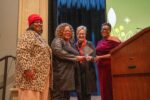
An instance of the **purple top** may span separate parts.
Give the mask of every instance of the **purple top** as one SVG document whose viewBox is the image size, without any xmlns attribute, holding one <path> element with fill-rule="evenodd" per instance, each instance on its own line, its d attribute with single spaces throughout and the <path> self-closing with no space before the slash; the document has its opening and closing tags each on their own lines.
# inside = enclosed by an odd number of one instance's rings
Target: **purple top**
<svg viewBox="0 0 150 100">
<path fill-rule="evenodd" d="M 114 48 L 120 44 L 120 42 L 118 42 L 111 40 L 103 39 L 99 41 L 96 48 L 96 55 L 103 55 L 107 54 Z"/>
</svg>

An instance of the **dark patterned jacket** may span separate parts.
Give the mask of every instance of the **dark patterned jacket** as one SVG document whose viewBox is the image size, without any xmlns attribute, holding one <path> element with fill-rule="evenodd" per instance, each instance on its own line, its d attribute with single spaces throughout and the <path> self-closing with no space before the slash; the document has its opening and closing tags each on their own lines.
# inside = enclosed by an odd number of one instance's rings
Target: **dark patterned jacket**
<svg viewBox="0 0 150 100">
<path fill-rule="evenodd" d="M 67 91 L 74 90 L 75 88 L 75 78 L 74 74 L 75 70 L 74 69 L 77 65 L 76 59 L 76 55 L 80 55 L 79 54 L 77 50 L 73 48 L 73 46 L 70 41 L 69 43 L 64 40 L 65 39 L 59 38 L 55 38 L 52 42 L 51 46 L 53 54 L 53 73 L 54 77 L 53 78 L 54 82 L 53 80 L 54 89 L 62 91 Z"/>
</svg>

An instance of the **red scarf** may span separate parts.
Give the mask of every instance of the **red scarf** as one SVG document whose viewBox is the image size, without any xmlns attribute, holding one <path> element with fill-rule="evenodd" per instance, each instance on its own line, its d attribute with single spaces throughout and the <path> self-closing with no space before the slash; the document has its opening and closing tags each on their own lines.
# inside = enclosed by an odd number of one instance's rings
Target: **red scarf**
<svg viewBox="0 0 150 100">
<path fill-rule="evenodd" d="M 87 41 L 86 38 L 81 44 L 81 45 L 78 43 L 77 47 L 81 56 L 85 55 L 84 54 L 83 51 L 83 49 L 86 45 Z"/>
</svg>

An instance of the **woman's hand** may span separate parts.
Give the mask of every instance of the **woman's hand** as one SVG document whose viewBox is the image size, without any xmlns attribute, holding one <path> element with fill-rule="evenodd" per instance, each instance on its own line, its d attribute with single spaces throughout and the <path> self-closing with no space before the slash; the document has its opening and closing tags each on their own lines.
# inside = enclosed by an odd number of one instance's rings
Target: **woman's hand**
<svg viewBox="0 0 150 100">
<path fill-rule="evenodd" d="M 94 62 L 97 62 L 101 60 L 101 56 L 97 56 L 94 58 Z"/>
<path fill-rule="evenodd" d="M 85 56 L 76 56 L 77 60 L 77 61 L 82 62 L 85 60 Z"/>
<path fill-rule="evenodd" d="M 25 70 L 23 74 L 26 80 L 29 81 L 33 80 L 35 75 L 35 71 L 31 70 Z"/>
<path fill-rule="evenodd" d="M 91 56 L 86 56 L 85 59 L 86 57 L 86 61 L 91 61 L 93 57 Z"/>
</svg>

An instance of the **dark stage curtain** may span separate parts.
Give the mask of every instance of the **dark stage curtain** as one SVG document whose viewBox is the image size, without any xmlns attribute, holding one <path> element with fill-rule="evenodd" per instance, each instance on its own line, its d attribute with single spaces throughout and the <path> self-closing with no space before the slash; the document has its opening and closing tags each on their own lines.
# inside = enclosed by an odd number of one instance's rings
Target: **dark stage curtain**
<svg viewBox="0 0 150 100">
<path fill-rule="evenodd" d="M 91 41 L 96 45 L 97 41 L 101 39 L 100 30 L 101 25 L 104 21 L 105 23 L 105 2 L 103 3 L 104 7 L 99 7 L 99 9 L 98 9 L 95 4 L 95 7 L 93 6 L 90 7 L 90 3 L 88 7 L 89 8 L 85 7 L 87 6 L 79 5 L 79 3 L 74 4 L 74 5 L 70 3 L 74 1 L 74 0 L 71 1 L 71 0 L 66 1 L 64 0 L 49 0 L 49 42 L 51 42 L 54 37 L 54 31 L 57 25 L 61 23 L 66 22 L 72 25 L 75 30 L 79 25 L 84 25 L 86 26 L 88 30 L 87 39 Z M 76 0 L 83 4 L 81 1 L 83 1 L 81 0 Z M 98 0 L 100 1 L 102 0 Z M 69 7 L 69 3 L 70 5 Z M 86 0 L 83 0 L 84 1 Z"/>
<path fill-rule="evenodd" d="M 66 22 L 71 24 L 74 28 L 75 29 L 80 25 L 84 25 L 86 26 L 88 30 L 87 39 L 93 42 L 94 44 L 101 38 L 100 31 L 101 24 L 105 21 L 105 14 L 104 10 L 99 10 L 93 9 L 87 10 L 84 8 L 76 9 L 78 8 L 66 8 L 65 6 L 63 7 L 62 7 L 58 9 L 59 13 L 58 18 L 58 23 Z"/>
</svg>

